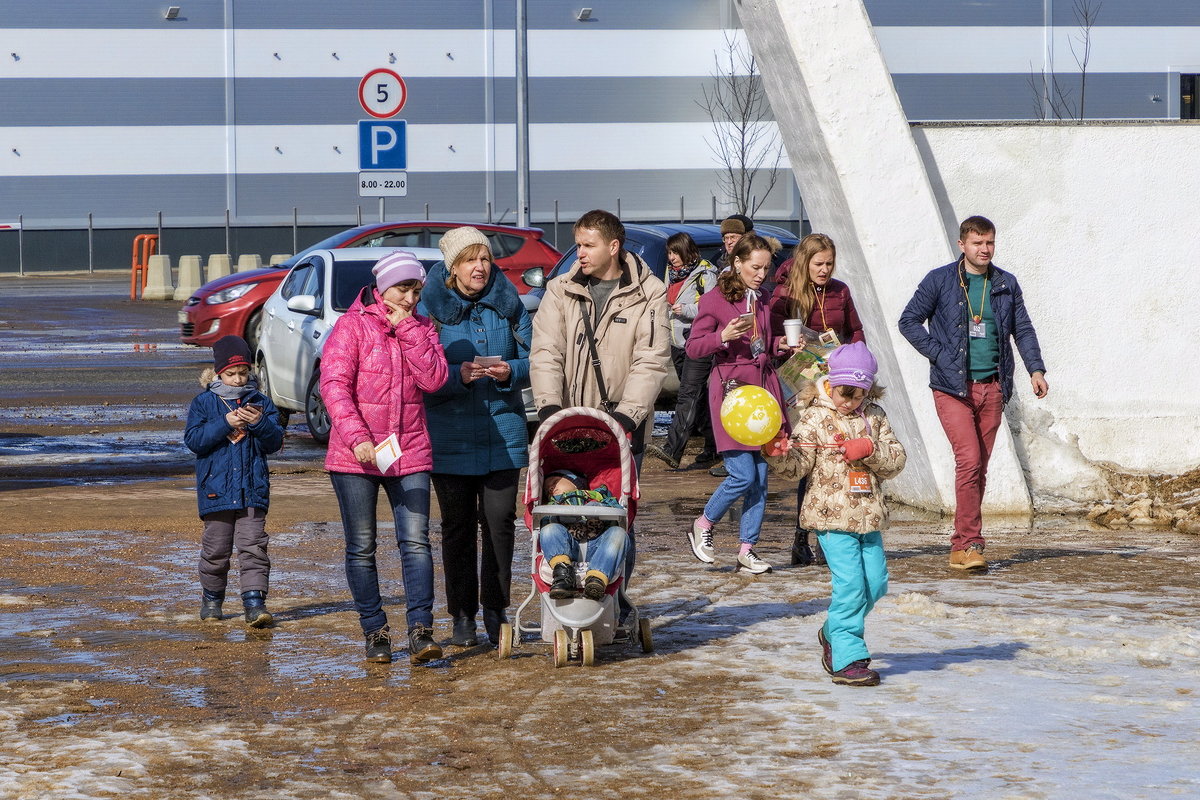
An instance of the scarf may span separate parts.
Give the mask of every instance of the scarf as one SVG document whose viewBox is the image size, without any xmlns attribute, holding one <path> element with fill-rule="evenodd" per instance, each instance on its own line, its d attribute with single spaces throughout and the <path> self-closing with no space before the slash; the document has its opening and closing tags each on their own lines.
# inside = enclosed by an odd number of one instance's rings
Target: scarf
<svg viewBox="0 0 1200 800">
<path fill-rule="evenodd" d="M 258 387 L 257 381 L 252 377 L 248 379 L 246 385 L 239 387 L 235 387 L 224 384 L 219 377 L 213 379 L 208 385 L 207 389 L 223 399 L 235 401 L 241 400 L 253 392 L 257 391 Z"/>
<path fill-rule="evenodd" d="M 690 265 L 685 265 L 678 268 L 669 268 L 669 284 L 673 284 L 683 280 L 701 263 L 698 261 Z"/>
</svg>

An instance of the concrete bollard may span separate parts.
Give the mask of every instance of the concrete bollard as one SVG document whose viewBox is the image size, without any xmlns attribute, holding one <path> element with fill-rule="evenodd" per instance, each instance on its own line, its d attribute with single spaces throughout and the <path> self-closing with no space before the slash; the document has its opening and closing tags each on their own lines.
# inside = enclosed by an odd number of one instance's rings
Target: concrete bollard
<svg viewBox="0 0 1200 800">
<path fill-rule="evenodd" d="M 269 264 L 274 265 L 280 264 L 290 258 L 291 258 L 291 254 L 275 254 L 270 257 Z"/>
<path fill-rule="evenodd" d="M 230 255 L 226 254 L 212 254 L 209 258 L 207 266 L 206 277 L 206 281 L 211 281 L 221 277 L 229 276 L 232 272 L 232 260 Z"/>
<path fill-rule="evenodd" d="M 260 254 L 243 254 L 239 256 L 237 264 L 237 271 L 238 273 L 261 268 L 263 264 Z"/>
<path fill-rule="evenodd" d="M 178 266 L 178 277 L 173 299 L 177 301 L 185 301 L 202 285 L 201 274 L 201 260 L 199 255 L 185 255 L 180 258 Z"/>
<path fill-rule="evenodd" d="M 172 300 L 173 294 L 171 256 L 162 254 L 150 256 L 146 267 L 147 281 L 142 293 L 142 300 Z"/>
</svg>

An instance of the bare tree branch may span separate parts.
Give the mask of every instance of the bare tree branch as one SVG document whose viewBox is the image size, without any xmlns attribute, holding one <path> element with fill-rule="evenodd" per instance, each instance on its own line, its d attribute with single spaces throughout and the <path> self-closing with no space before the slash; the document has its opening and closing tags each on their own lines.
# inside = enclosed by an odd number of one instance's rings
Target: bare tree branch
<svg viewBox="0 0 1200 800">
<path fill-rule="evenodd" d="M 714 54 L 713 85 L 702 87 L 702 99 L 696 103 L 704 109 L 712 123 L 712 135 L 704 139 L 718 165 L 718 188 L 741 213 L 753 216 L 776 185 L 783 154 L 783 144 L 777 128 L 772 124 L 772 114 L 756 61 L 748 47 L 739 43 L 726 32 L 724 50 Z M 755 192 L 756 184 L 761 188 L 765 182 L 765 190 Z"/>
</svg>

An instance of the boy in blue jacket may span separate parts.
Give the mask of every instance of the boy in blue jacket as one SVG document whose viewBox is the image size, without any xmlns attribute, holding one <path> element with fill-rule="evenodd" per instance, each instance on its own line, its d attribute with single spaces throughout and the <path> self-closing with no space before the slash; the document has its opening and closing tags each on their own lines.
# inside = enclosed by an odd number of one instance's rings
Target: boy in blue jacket
<svg viewBox="0 0 1200 800">
<path fill-rule="evenodd" d="M 199 382 L 206 388 L 190 402 L 184 442 L 196 455 L 197 498 L 200 516 L 204 523 L 199 569 L 202 588 L 201 620 L 220 620 L 233 546 L 239 551 L 240 586 L 247 625 L 261 629 L 273 620 L 265 605 L 270 567 L 265 519 L 269 504 L 269 478 L 266 455 L 280 450 L 284 434 L 275 405 L 259 389 L 250 372 L 251 356 L 246 342 L 239 336 L 222 337 L 214 345 L 214 368 L 203 370 Z"/>
</svg>

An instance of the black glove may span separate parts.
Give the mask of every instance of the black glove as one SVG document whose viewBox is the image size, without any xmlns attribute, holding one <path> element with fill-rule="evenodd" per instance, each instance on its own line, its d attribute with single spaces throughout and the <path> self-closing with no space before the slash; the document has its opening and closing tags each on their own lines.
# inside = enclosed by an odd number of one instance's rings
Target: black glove
<svg viewBox="0 0 1200 800">
<path fill-rule="evenodd" d="M 546 405 L 537 411 L 539 421 L 544 421 L 555 413 L 561 410 L 562 407 L 557 405 Z"/>
<path fill-rule="evenodd" d="M 624 414 L 617 412 L 610 414 L 622 427 L 626 432 L 631 434 L 635 432 L 639 426 L 631 418 Z"/>
</svg>

